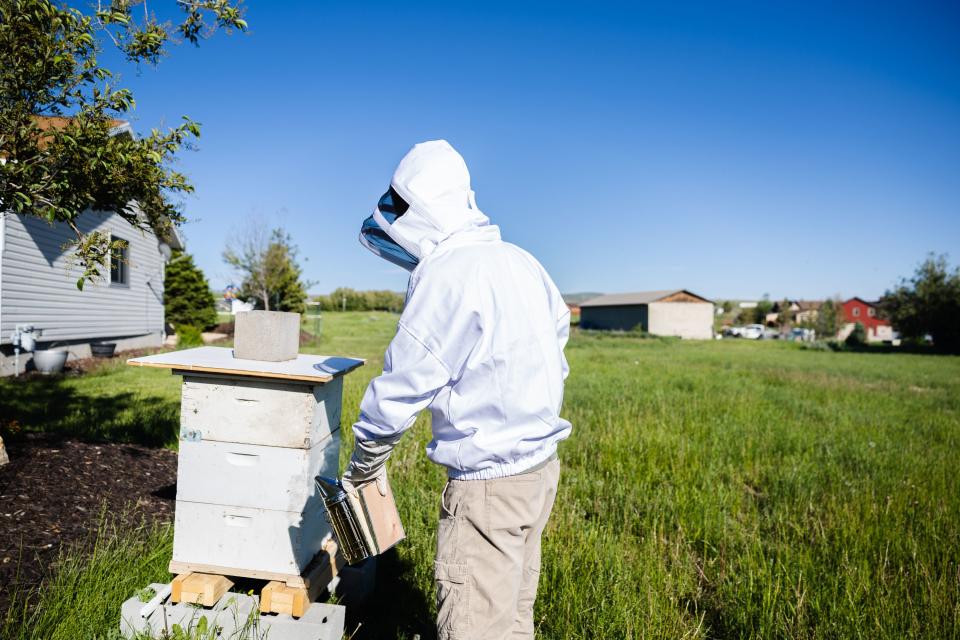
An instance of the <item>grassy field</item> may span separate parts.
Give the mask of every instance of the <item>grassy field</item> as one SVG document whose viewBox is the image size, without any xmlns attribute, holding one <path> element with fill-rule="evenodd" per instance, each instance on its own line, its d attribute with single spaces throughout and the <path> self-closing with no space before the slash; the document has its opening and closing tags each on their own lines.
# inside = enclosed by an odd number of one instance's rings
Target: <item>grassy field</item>
<svg viewBox="0 0 960 640">
<path fill-rule="evenodd" d="M 560 451 L 563 467 L 559 497 L 547 531 L 536 619 L 542 638 L 952 638 L 960 634 L 960 357 L 805 351 L 790 343 L 730 341 L 698 343 L 576 332 L 567 349 L 571 366 L 564 411 L 575 429 Z M 62 430 L 80 435 L 175 446 L 179 380 L 165 372 L 114 366 L 94 375 L 29 387 L 0 380 L 3 408 L 15 414 L 24 429 Z M 146 528 L 103 537 L 96 553 L 71 556 L 45 586 L 31 615 L 18 607 L 0 630 L 2 638 L 85 638 L 103 636 L 117 623 L 119 602 L 150 580 L 166 580 L 171 531 Z M 431 637 L 435 524 L 444 474 L 423 456 L 430 428 L 424 415 L 401 444 L 389 465 L 408 539 L 381 563 L 377 616 L 363 617 L 360 637 Z M 368 365 L 346 378 L 344 417 L 355 416 L 366 381 L 378 372 L 397 317 L 378 313 L 324 314 L 321 339 L 305 350 L 368 357 Z M 55 388 L 65 401 L 38 405 L 35 398 Z M 351 440 L 345 429 L 344 462 Z"/>
</svg>

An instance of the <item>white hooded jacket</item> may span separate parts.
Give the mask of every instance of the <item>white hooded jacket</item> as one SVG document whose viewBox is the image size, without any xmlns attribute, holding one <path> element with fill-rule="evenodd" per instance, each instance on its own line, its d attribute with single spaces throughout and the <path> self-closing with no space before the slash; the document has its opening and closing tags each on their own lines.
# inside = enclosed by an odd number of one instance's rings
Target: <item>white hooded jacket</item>
<svg viewBox="0 0 960 640">
<path fill-rule="evenodd" d="M 450 478 L 485 479 L 519 474 L 550 458 L 572 429 L 570 423 L 560 417 L 564 381 L 569 371 L 563 352 L 569 334 L 569 312 L 555 285 L 538 261 L 521 249 L 500 239 L 499 229 L 477 208 L 464 159 L 444 140 L 417 144 L 401 161 L 390 184 L 410 207 L 394 221 L 375 210 L 374 217 L 383 231 L 419 261 L 410 276 L 406 305 L 385 356 L 383 373 L 369 383 L 353 433 L 360 440 L 392 440 L 412 425 L 421 409 L 431 408 L 433 437 L 427 448 L 428 458 L 447 467 Z"/>
</svg>

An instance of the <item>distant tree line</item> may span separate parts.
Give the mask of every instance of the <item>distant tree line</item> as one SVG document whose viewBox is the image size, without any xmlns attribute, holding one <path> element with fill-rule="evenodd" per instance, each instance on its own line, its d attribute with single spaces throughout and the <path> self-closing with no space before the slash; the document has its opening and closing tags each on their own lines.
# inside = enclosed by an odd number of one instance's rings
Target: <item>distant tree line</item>
<svg viewBox="0 0 960 640">
<path fill-rule="evenodd" d="M 326 295 L 315 296 L 314 301 L 319 302 L 320 310 L 325 311 L 382 311 L 399 312 L 403 309 L 405 298 L 403 293 L 385 290 L 358 291 L 350 288 L 341 287 Z"/>
</svg>

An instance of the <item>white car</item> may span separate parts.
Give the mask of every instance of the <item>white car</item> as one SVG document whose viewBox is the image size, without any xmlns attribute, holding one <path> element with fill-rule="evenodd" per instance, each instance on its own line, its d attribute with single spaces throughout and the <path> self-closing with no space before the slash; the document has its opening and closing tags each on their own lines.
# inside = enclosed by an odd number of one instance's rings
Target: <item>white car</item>
<svg viewBox="0 0 960 640">
<path fill-rule="evenodd" d="M 758 340 L 763 338 L 765 334 L 765 327 L 761 324 L 751 324 L 742 328 L 740 332 L 740 337 L 747 339 L 751 339 Z"/>
</svg>

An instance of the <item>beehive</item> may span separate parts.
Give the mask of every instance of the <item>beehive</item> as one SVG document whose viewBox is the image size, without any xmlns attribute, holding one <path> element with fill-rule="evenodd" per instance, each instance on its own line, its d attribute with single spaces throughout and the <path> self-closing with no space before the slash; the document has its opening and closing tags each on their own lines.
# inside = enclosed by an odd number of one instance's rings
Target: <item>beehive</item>
<svg viewBox="0 0 960 640">
<path fill-rule="evenodd" d="M 295 360 L 276 362 L 236 359 L 227 348 L 204 347 L 132 359 L 128 364 L 168 368 L 183 376 L 173 557 L 169 570 L 174 573 L 194 571 L 286 581 L 295 585 L 328 537 L 329 529 L 313 479 L 318 475 L 337 476 L 343 375 L 363 364 L 363 360 L 299 354 Z"/>
</svg>

